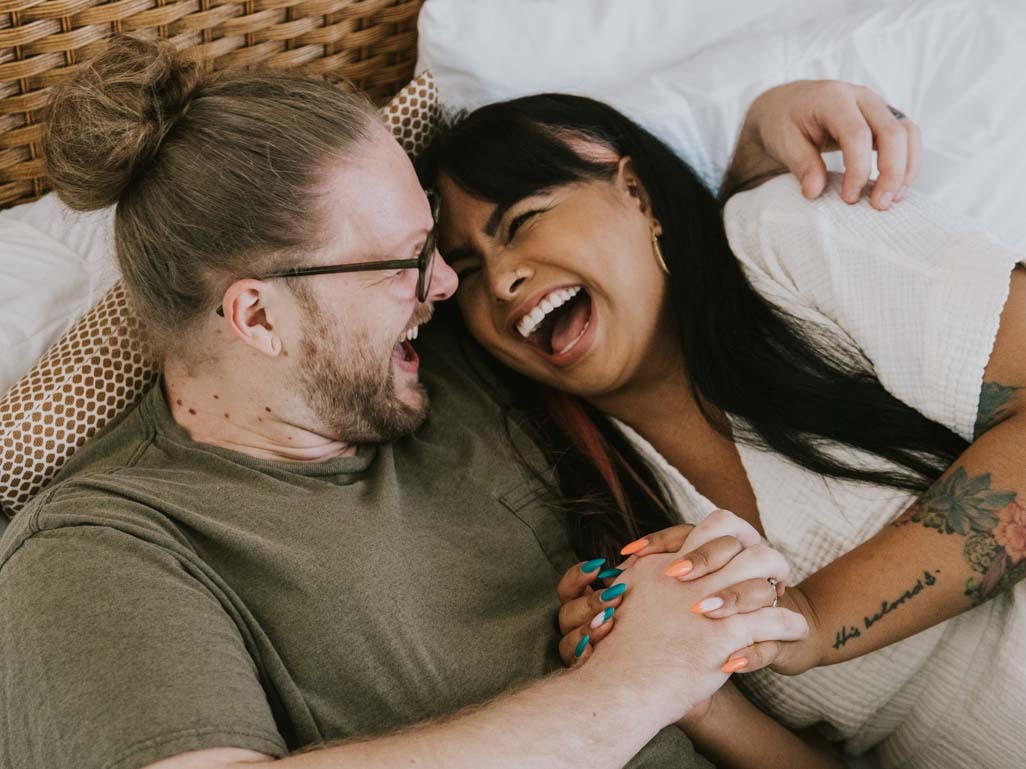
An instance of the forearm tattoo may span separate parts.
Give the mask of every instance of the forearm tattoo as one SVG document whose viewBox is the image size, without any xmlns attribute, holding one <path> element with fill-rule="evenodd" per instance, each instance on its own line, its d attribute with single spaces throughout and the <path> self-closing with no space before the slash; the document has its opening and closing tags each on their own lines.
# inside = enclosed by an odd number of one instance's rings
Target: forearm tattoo
<svg viewBox="0 0 1026 769">
<path fill-rule="evenodd" d="M 897 526 L 919 524 L 946 536 L 963 537 L 963 555 L 973 574 L 966 581 L 964 593 L 974 607 L 1026 578 L 1026 511 L 1016 492 L 992 488 L 991 475 L 985 472 L 972 478 L 964 467 L 957 467 L 933 486 L 892 525 Z M 1009 386 L 994 382 L 983 382 L 974 434 L 975 439 L 1009 417 L 1011 405 L 1022 388 Z M 914 586 L 896 599 L 882 602 L 880 611 L 859 623 L 843 627 L 835 633 L 835 650 L 860 637 L 882 618 L 935 584 L 940 571 L 924 572 Z"/>
<path fill-rule="evenodd" d="M 981 391 L 976 422 L 974 428 L 974 440 L 1008 417 L 1007 407 L 1011 404 L 1015 397 L 1015 393 L 1022 388 L 1008 386 L 995 382 L 984 382 Z"/>
<path fill-rule="evenodd" d="M 964 538 L 963 555 L 974 573 L 966 582 L 965 593 L 974 607 L 1026 577 L 1026 509 L 1018 501 L 1016 492 L 992 489 L 990 472 L 970 477 L 964 467 L 959 467 L 931 487 L 894 525 L 918 523 L 943 535 L 956 535 Z"/>
<path fill-rule="evenodd" d="M 881 602 L 881 608 L 871 616 L 864 616 L 861 629 L 857 626 L 842 627 L 835 635 L 835 641 L 832 647 L 836 650 L 844 646 L 851 640 L 861 637 L 862 629 L 868 630 L 885 616 L 917 596 L 926 589 L 935 585 L 940 570 L 934 572 L 924 571 L 922 577 L 918 579 L 914 585 L 895 599 L 890 601 L 885 600 Z"/>
</svg>

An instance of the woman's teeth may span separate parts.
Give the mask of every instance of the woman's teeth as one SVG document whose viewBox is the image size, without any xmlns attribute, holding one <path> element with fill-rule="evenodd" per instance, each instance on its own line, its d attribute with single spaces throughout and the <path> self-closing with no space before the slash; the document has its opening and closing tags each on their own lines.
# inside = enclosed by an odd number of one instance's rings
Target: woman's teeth
<svg viewBox="0 0 1026 769">
<path fill-rule="evenodd" d="M 558 289 L 545 296 L 537 306 L 517 323 L 516 328 L 523 338 L 528 338 L 549 313 L 561 306 L 578 294 L 581 289 L 580 285 L 570 288 Z"/>
</svg>

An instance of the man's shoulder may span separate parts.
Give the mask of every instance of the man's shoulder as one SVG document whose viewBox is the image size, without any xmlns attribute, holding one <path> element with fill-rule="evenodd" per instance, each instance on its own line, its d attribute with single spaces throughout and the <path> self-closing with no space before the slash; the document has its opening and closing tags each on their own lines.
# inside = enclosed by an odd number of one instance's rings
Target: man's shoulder
<svg viewBox="0 0 1026 769">
<path fill-rule="evenodd" d="M 153 496 L 164 479 L 175 475 L 180 482 L 183 468 L 178 468 L 159 451 L 149 457 L 157 433 L 143 408 L 149 393 L 142 400 L 120 414 L 75 452 L 50 483 L 16 515 L 3 535 L 0 557 L 0 565 L 26 540 L 43 532 L 78 529 L 85 534 L 90 527 L 128 532 L 142 538 L 174 540 L 173 528 L 155 505 L 148 503 L 147 498 Z"/>
<path fill-rule="evenodd" d="M 153 400 L 162 397 L 158 387 L 146 392 L 138 402 L 118 415 L 79 448 L 49 483 L 26 507 L 23 512 L 41 515 L 72 506 L 83 509 L 147 508 L 146 499 L 151 491 L 156 495 L 163 483 L 176 483 L 198 488 L 205 481 L 216 481 L 202 457 L 196 457 L 190 446 L 178 446 L 159 424 L 159 419 L 154 414 Z"/>
<path fill-rule="evenodd" d="M 176 525 L 158 510 L 131 494 L 123 493 L 124 477 L 116 468 L 95 468 L 83 471 L 48 487 L 25 506 L 9 525 L 0 542 L 0 569 L 29 539 L 58 535 L 63 538 L 94 540 L 97 536 L 113 536 L 118 539 L 177 549 L 181 541 Z"/>
</svg>

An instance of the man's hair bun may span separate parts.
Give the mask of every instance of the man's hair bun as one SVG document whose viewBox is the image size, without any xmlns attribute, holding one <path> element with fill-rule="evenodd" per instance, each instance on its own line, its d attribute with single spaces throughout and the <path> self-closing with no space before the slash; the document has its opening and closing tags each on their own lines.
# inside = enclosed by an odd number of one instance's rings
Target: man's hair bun
<svg viewBox="0 0 1026 769">
<path fill-rule="evenodd" d="M 116 203 L 158 153 L 162 142 L 176 121 L 186 112 L 202 81 L 202 76 L 197 66 L 183 58 L 170 43 L 147 42 L 120 36 L 112 40 L 106 51 L 89 63 L 73 78 L 58 89 L 50 105 L 43 141 L 49 180 L 63 202 L 75 210 L 92 210 Z"/>
</svg>

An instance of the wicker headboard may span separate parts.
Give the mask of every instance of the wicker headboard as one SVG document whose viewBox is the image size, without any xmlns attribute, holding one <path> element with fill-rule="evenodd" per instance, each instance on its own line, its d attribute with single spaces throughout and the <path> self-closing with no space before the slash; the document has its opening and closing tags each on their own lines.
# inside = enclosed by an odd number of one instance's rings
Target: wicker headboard
<svg viewBox="0 0 1026 769">
<path fill-rule="evenodd" d="M 41 151 L 41 120 L 52 86 L 63 81 L 104 47 L 106 39 L 116 34 L 170 39 L 179 47 L 214 69 L 256 65 L 297 69 L 338 81 L 349 81 L 382 104 L 411 79 L 416 61 L 416 18 L 423 0 L 111 0 L 0 0 L 0 209 L 37 198 L 46 192 Z"/>
</svg>

